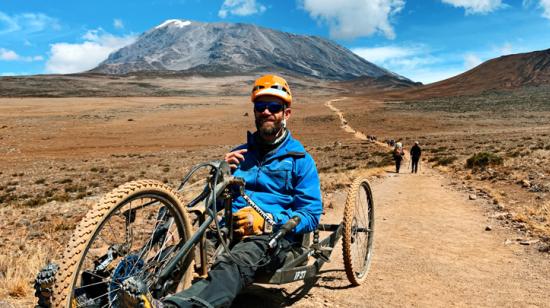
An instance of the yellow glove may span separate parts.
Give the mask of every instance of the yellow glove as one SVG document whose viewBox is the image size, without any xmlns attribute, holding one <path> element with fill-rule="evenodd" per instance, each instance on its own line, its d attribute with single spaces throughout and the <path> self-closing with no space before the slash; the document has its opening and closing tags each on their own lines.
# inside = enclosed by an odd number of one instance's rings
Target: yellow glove
<svg viewBox="0 0 550 308">
<path fill-rule="evenodd" d="M 261 235 L 264 231 L 264 227 L 265 221 L 256 210 L 249 206 L 248 206 L 241 209 L 235 213 L 233 213 L 234 231 L 237 236 Z"/>
</svg>

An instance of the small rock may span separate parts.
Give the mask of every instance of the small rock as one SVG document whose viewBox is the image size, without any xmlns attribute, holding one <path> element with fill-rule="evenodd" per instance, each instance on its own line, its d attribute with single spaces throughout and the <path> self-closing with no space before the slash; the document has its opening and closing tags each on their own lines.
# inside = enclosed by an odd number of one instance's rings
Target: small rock
<svg viewBox="0 0 550 308">
<path fill-rule="evenodd" d="M 541 252 L 550 252 L 550 244 L 545 243 L 541 244 L 538 248 L 538 251 Z"/>
<path fill-rule="evenodd" d="M 20 220 L 16 223 L 16 226 L 20 227 L 21 226 L 27 226 L 27 227 L 31 225 L 31 223 L 28 219 L 24 219 L 24 218 Z"/>
<path fill-rule="evenodd" d="M 538 242 L 538 240 L 522 240 L 518 242 L 520 243 L 518 244 L 525 245 L 530 245 Z"/>
<path fill-rule="evenodd" d="M 469 196 L 469 200 L 476 200 L 477 198 L 478 197 L 474 194 L 470 194 Z"/>
<path fill-rule="evenodd" d="M 506 239 L 504 243 L 505 245 L 509 245 L 513 243 L 512 240 L 508 239 Z"/>
<path fill-rule="evenodd" d="M 44 236 L 44 232 L 38 231 L 33 231 L 32 233 L 31 231 L 29 235 L 28 233 L 28 238 L 30 239 L 43 238 Z"/>
<path fill-rule="evenodd" d="M 528 188 L 532 185 L 531 184 L 527 179 L 526 181 L 525 179 L 521 181 L 521 183 L 522 187 L 527 188 Z"/>
<path fill-rule="evenodd" d="M 485 227 L 485 231 L 491 231 L 492 229 L 492 227 L 488 225 L 488 226 Z"/>
</svg>

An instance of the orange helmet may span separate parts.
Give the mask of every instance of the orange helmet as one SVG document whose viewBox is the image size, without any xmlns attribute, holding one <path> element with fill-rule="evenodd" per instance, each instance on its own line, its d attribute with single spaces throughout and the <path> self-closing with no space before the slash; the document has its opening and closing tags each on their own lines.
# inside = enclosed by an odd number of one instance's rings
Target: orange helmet
<svg viewBox="0 0 550 308">
<path fill-rule="evenodd" d="M 253 103 L 258 97 L 268 95 L 278 97 L 285 101 L 287 107 L 290 107 L 292 100 L 292 95 L 289 87 L 285 79 L 275 75 L 266 75 L 259 78 L 255 81 L 254 86 L 252 90 L 251 97 Z"/>
</svg>

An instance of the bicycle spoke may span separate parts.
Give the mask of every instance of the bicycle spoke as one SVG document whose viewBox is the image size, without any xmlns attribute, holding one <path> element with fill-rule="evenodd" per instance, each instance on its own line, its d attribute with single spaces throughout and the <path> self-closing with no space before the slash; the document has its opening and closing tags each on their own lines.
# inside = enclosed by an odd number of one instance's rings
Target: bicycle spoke
<svg viewBox="0 0 550 308">
<path fill-rule="evenodd" d="M 119 288 L 116 289 L 111 291 L 110 291 L 99 296 L 91 299 L 86 300 L 88 301 L 95 302 L 97 300 L 109 295 L 114 292 L 116 292 L 121 289 Z M 77 305 L 77 307 L 85 307 L 87 306 Z M 107 304 L 110 305 L 110 303 Z M 104 307 L 106 306 L 101 306 Z M 79 304 L 78 302 L 77 304 Z"/>
</svg>

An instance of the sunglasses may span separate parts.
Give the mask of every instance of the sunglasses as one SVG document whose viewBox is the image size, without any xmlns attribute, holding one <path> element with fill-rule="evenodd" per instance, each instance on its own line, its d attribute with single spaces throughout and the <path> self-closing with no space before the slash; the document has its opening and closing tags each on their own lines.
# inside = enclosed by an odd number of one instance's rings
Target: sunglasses
<svg viewBox="0 0 550 308">
<path fill-rule="evenodd" d="M 284 106 L 283 105 L 276 102 L 258 102 L 254 103 L 254 110 L 260 113 L 264 112 L 267 108 L 268 109 L 270 113 L 274 114 L 279 112 L 283 110 Z"/>
</svg>

